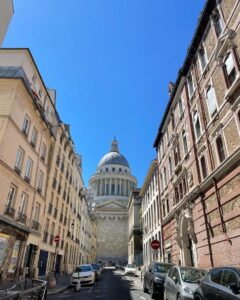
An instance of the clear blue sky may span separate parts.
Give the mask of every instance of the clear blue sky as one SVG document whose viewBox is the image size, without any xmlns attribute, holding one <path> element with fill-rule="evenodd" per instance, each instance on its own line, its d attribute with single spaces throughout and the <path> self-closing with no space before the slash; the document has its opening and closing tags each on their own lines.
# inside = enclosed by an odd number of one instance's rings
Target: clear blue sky
<svg viewBox="0 0 240 300">
<path fill-rule="evenodd" d="M 119 141 L 120 152 L 128 159 L 133 173 L 137 178 L 140 187 L 143 182 L 151 160 L 155 158 L 155 150 L 152 146 L 168 99 L 168 81 L 175 81 L 178 71 L 182 64 L 195 29 L 200 12 L 204 4 L 204 0 L 70 0 L 14 0 L 14 8 L 15 12 L 3 45 L 5 47 L 27 47 L 31 50 L 46 85 L 57 90 L 57 108 L 63 121 L 71 125 L 71 131 L 75 144 L 77 152 L 83 155 L 83 176 L 86 187 L 90 177 L 95 171 L 100 158 L 108 151 L 114 134 Z"/>
</svg>

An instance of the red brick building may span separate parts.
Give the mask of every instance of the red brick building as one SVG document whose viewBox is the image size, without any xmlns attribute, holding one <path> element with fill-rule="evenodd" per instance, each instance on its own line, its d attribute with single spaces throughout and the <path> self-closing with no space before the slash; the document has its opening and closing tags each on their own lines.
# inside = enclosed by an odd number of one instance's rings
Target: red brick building
<svg viewBox="0 0 240 300">
<path fill-rule="evenodd" d="M 169 88 L 170 98 L 154 143 L 157 153 L 160 188 L 160 196 L 162 223 L 164 259 L 179 264 L 207 267 L 230 264 L 239 266 L 240 262 L 239 248 L 240 244 L 240 59 L 240 0 L 207 0 L 201 14 L 192 40 L 182 67 L 174 84 L 170 84 Z"/>
</svg>

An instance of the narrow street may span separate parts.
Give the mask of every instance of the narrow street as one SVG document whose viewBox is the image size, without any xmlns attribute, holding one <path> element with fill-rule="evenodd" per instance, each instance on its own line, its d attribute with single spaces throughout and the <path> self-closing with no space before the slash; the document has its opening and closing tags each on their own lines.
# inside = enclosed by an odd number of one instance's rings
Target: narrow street
<svg viewBox="0 0 240 300">
<path fill-rule="evenodd" d="M 143 293 L 141 286 L 140 278 L 134 278 L 130 276 L 124 276 L 122 271 L 106 270 L 102 273 L 102 277 L 100 281 L 96 282 L 94 286 L 84 287 L 78 292 L 74 292 L 73 289 L 69 289 L 61 294 L 56 295 L 47 297 L 50 300 L 57 299 L 61 300 L 66 299 L 82 299 L 91 300 L 95 299 L 112 300 L 146 300 L 151 299 L 149 295 Z"/>
</svg>

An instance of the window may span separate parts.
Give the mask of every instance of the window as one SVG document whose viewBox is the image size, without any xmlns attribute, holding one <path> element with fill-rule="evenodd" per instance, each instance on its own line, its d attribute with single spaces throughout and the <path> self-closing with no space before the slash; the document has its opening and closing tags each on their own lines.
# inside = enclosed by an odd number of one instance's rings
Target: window
<svg viewBox="0 0 240 300">
<path fill-rule="evenodd" d="M 239 284 L 239 280 L 238 277 L 234 271 L 227 269 L 225 270 L 223 270 L 223 274 L 221 278 L 221 285 L 226 286 L 224 287 L 229 287 L 231 283 L 232 284 Z"/>
<path fill-rule="evenodd" d="M 28 116 L 25 116 L 23 123 L 22 130 L 23 133 L 27 136 L 29 131 L 30 125 L 30 120 Z"/>
<path fill-rule="evenodd" d="M 36 145 L 37 141 L 38 133 L 35 127 L 34 127 L 32 131 L 32 134 L 30 143 L 34 148 Z"/>
<path fill-rule="evenodd" d="M 166 167 L 164 167 L 164 187 L 168 186 L 167 185 L 167 174 Z"/>
<path fill-rule="evenodd" d="M 26 214 L 27 207 L 28 201 L 28 195 L 26 193 L 22 193 L 21 198 L 19 210 L 19 213 L 24 214 Z"/>
<path fill-rule="evenodd" d="M 30 158 L 28 158 L 26 164 L 26 168 L 25 175 L 24 179 L 30 181 L 31 177 L 33 162 Z"/>
<path fill-rule="evenodd" d="M 209 85 L 207 90 L 206 92 L 206 96 L 208 107 L 208 109 L 210 116 L 213 116 L 217 109 L 217 103 L 215 91 L 212 85 Z"/>
<path fill-rule="evenodd" d="M 20 147 L 17 152 L 16 160 L 15 165 L 15 171 L 19 174 L 21 170 L 23 159 L 24 155 L 24 152 Z"/>
<path fill-rule="evenodd" d="M 47 151 L 47 147 L 45 143 L 42 144 L 41 153 L 41 158 L 44 162 L 45 160 Z"/>
<path fill-rule="evenodd" d="M 38 222 L 39 221 L 40 211 L 40 205 L 41 204 L 37 203 L 36 204 L 35 210 L 34 221 Z"/>
<path fill-rule="evenodd" d="M 220 284 L 221 274 L 222 276 L 222 270 L 216 269 L 218 270 L 213 270 L 210 274 L 210 278 L 212 282 L 219 284 Z"/>
<path fill-rule="evenodd" d="M 180 157 L 179 146 L 180 145 L 177 145 L 174 150 L 174 157 L 175 167 L 177 167 L 181 159 Z"/>
<path fill-rule="evenodd" d="M 166 202 L 166 209 L 168 215 L 169 212 L 169 201 L 167 197 Z"/>
<path fill-rule="evenodd" d="M 17 190 L 16 186 L 12 185 L 11 184 L 7 199 L 7 207 L 13 207 L 14 205 L 16 194 Z"/>
<path fill-rule="evenodd" d="M 213 14 L 213 22 L 215 30 L 217 36 L 218 38 L 221 34 L 223 29 L 223 25 L 219 14 L 217 11 L 217 14 L 216 12 L 214 16 Z"/>
<path fill-rule="evenodd" d="M 40 170 L 38 174 L 37 189 L 37 191 L 41 193 L 43 186 L 43 179 L 44 175 L 42 171 Z"/>
<path fill-rule="evenodd" d="M 234 63 L 233 57 L 231 52 L 229 52 L 224 62 L 224 68 L 226 76 L 227 82 L 228 87 L 232 87 L 231 86 L 235 80 L 237 75 L 236 70 Z"/>
<path fill-rule="evenodd" d="M 193 93 L 194 89 L 192 74 L 190 73 L 187 78 L 187 83 L 189 95 L 190 99 Z"/>
<path fill-rule="evenodd" d="M 112 172 L 115 172 L 115 168 L 112 168 Z"/>
<path fill-rule="evenodd" d="M 172 129 L 174 132 L 175 126 L 175 119 L 174 112 L 172 112 L 171 117 Z"/>
<path fill-rule="evenodd" d="M 202 73 L 203 72 L 207 64 L 207 58 L 205 48 L 202 46 L 204 45 L 202 45 L 199 50 L 198 53 L 200 63 L 201 69 Z"/>
<path fill-rule="evenodd" d="M 220 136 L 218 136 L 216 140 L 216 143 L 218 155 L 220 163 L 224 160 L 226 156 L 225 157 L 225 153 L 222 137 Z"/>
<path fill-rule="evenodd" d="M 182 134 L 183 146 L 185 155 L 187 155 L 188 151 L 188 147 L 187 140 L 186 131 L 184 130 L 183 129 Z"/>
<path fill-rule="evenodd" d="M 166 216 L 166 211 L 165 202 L 164 200 L 162 204 L 163 215 L 164 219 Z"/>
<path fill-rule="evenodd" d="M 195 111 L 193 115 L 193 119 L 195 131 L 195 135 L 197 140 L 200 138 L 201 134 L 201 129 L 200 124 L 199 115 L 197 111 Z"/>
<path fill-rule="evenodd" d="M 181 117 L 183 113 L 183 102 L 181 97 L 178 102 L 179 112 L 179 116 L 181 119 Z"/>
<path fill-rule="evenodd" d="M 172 171 L 173 173 L 172 166 L 172 160 L 170 156 L 169 159 L 169 176 L 171 179 L 172 175 Z"/>
<path fill-rule="evenodd" d="M 202 179 L 205 179 L 207 176 L 207 168 L 206 161 L 204 156 L 203 155 L 200 159 L 200 162 L 202 174 Z"/>
</svg>

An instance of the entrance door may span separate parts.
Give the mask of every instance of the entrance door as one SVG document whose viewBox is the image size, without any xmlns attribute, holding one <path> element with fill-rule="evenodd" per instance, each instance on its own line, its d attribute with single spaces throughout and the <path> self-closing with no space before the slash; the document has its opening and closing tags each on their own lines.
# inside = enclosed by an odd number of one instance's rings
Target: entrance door
<svg viewBox="0 0 240 300">
<path fill-rule="evenodd" d="M 60 267 L 61 259 L 61 255 L 57 255 L 56 260 L 55 271 L 56 273 L 60 273 Z"/>
<path fill-rule="evenodd" d="M 184 260 L 184 264 L 185 266 L 194 267 L 195 263 L 194 261 L 193 248 L 193 243 L 189 236 L 188 231 L 188 222 L 186 218 L 185 217 L 182 221 L 182 232 L 183 248 Z"/>
<path fill-rule="evenodd" d="M 47 263 L 48 257 L 48 252 L 43 250 L 41 250 L 39 256 L 38 269 L 39 267 L 39 276 L 44 276 L 46 272 Z"/>
</svg>

